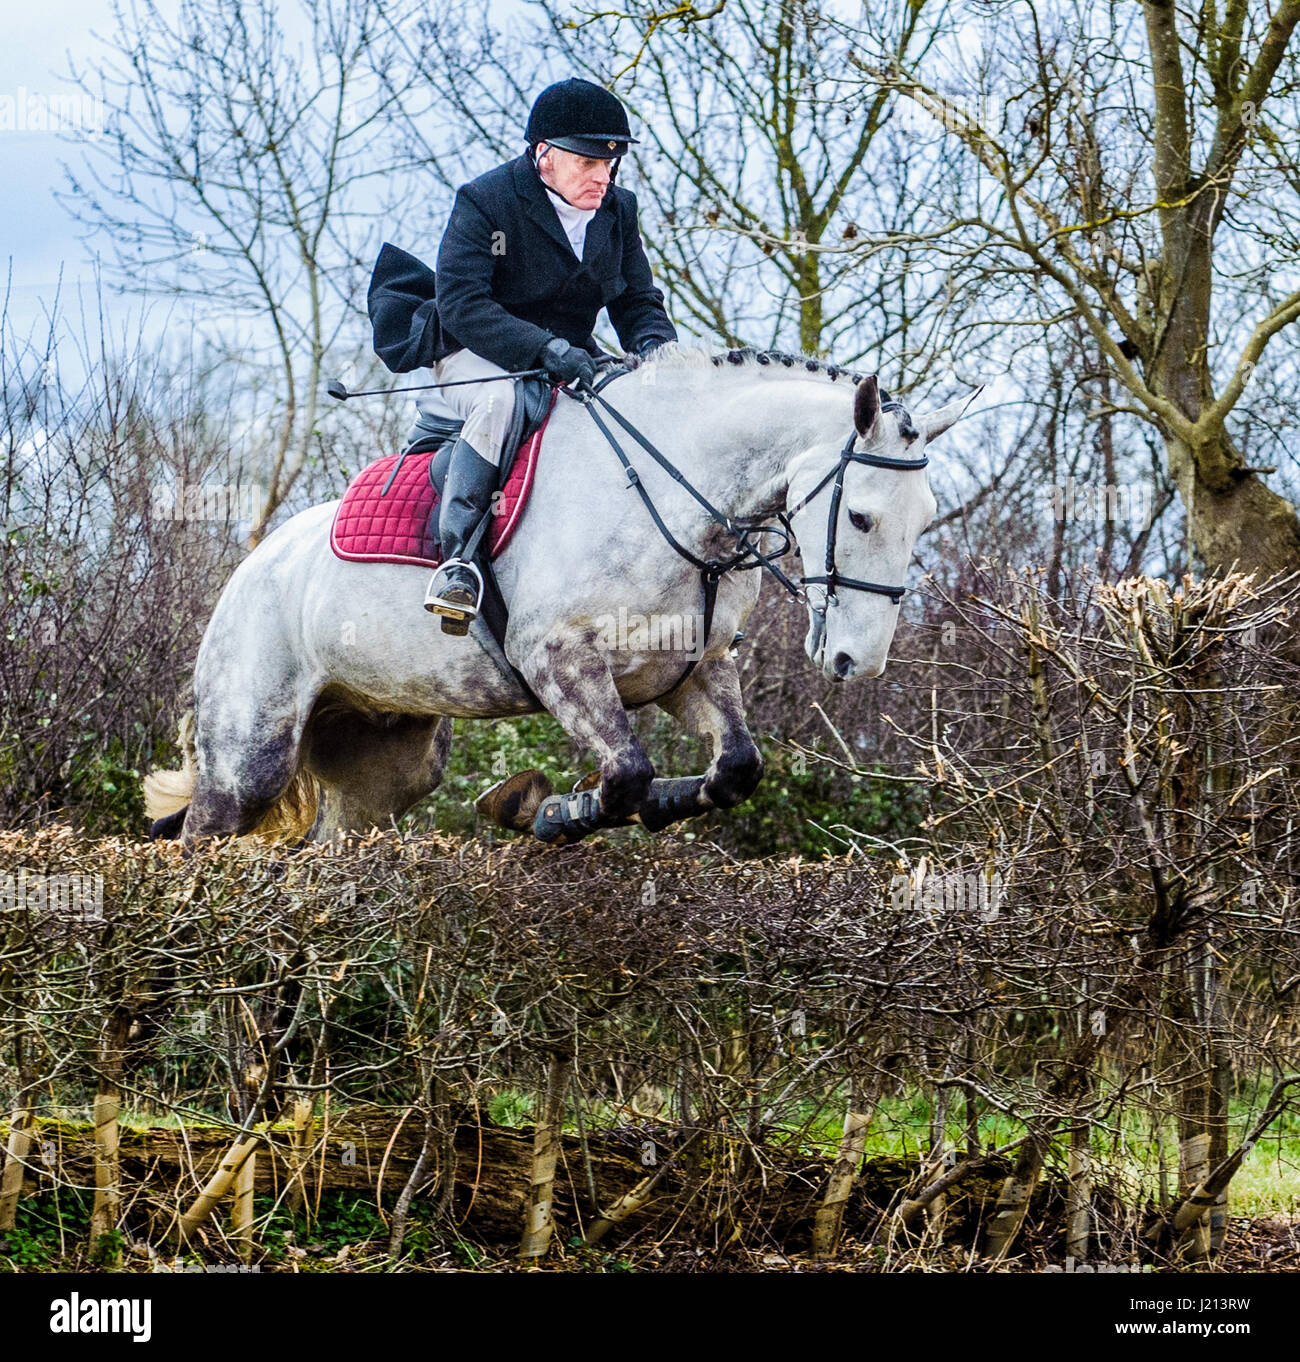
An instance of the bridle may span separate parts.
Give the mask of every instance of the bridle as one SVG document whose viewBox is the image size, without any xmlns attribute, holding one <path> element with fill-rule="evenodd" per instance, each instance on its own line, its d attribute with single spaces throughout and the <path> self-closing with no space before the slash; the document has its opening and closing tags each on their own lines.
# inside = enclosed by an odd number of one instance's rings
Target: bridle
<svg viewBox="0 0 1300 1362">
<path fill-rule="evenodd" d="M 826 603 L 835 600 L 835 588 L 839 586 L 889 596 L 897 607 L 907 590 L 906 586 L 895 587 L 843 576 L 839 573 L 835 563 L 839 509 L 842 496 L 844 475 L 850 461 L 868 466 L 903 471 L 924 470 L 930 462 L 925 454 L 917 459 L 901 459 L 855 451 L 853 447 L 858 437 L 855 430 L 850 435 L 840 454 L 838 463 L 823 476 L 813 489 L 794 506 L 782 514 L 781 519 L 787 526 L 790 518 L 809 503 L 830 481 L 834 479 L 828 519 L 824 576 L 801 576 L 801 584 L 824 584 L 826 588 Z M 900 402 L 882 403 L 881 412 L 895 410 L 903 413 L 905 431 L 911 428 L 910 416 Z"/>
<path fill-rule="evenodd" d="M 803 595 L 812 619 L 812 642 L 810 653 L 815 656 L 825 634 L 827 609 L 836 599 L 836 588 L 840 587 L 888 596 L 897 608 L 907 589 L 845 576 L 838 571 L 835 561 L 839 512 L 845 472 L 850 461 L 869 466 L 903 471 L 924 470 L 930 461 L 925 454 L 916 459 L 902 459 L 854 451 L 857 435 L 854 430 L 841 451 L 838 463 L 824 475 L 812 490 L 781 517 L 787 528 L 790 517 L 809 503 L 830 481 L 834 479 L 828 517 L 824 575 L 801 577 L 801 585 L 825 585 L 825 596 L 820 606 L 814 605 Z M 902 404 L 890 401 L 881 405 L 880 411 L 894 410 L 902 413 L 902 430 L 911 430 L 910 416 Z"/>
<path fill-rule="evenodd" d="M 560 390 L 583 403 L 622 464 L 629 485 L 635 488 L 663 537 L 676 552 L 700 570 L 705 601 L 702 653 L 707 645 L 719 580 L 729 571 L 761 568 L 769 572 L 791 596 L 807 605 L 814 619 L 815 637 L 819 642 L 825 627 L 825 613 L 838 587 L 889 596 L 897 607 L 907 589 L 843 576 L 835 565 L 838 518 L 845 473 L 850 462 L 892 470 L 917 471 L 927 468 L 929 458 L 901 459 L 854 451 L 858 431 L 851 431 L 836 463 L 795 506 L 777 514 L 780 524 L 744 525 L 714 507 L 646 437 L 600 395 L 600 389 L 629 370 L 617 369 L 605 374 L 594 386 Z M 736 540 L 736 551 L 728 558 L 703 559 L 681 544 L 667 527 L 632 464 L 597 409 L 597 404 L 708 512 L 709 516 Z M 793 532 L 789 520 L 832 482 L 824 575 L 801 576 L 799 587 L 772 561 L 790 551 Z M 902 412 L 902 431 L 916 435 L 903 404 L 892 401 L 881 404 L 880 411 Z M 826 586 L 825 599 L 820 607 L 813 606 L 804 590 L 809 584 Z M 778 536 L 781 542 L 775 550 L 765 553 L 752 539 L 770 534 Z M 699 658 L 692 658 L 672 690 L 676 689 L 687 679 Z"/>
</svg>

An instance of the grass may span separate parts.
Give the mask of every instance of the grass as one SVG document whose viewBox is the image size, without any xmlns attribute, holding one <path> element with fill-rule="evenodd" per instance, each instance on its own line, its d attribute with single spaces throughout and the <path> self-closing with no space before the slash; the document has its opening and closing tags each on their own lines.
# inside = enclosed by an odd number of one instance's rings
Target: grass
<svg viewBox="0 0 1300 1362">
<path fill-rule="evenodd" d="M 282 1207 L 273 1211 L 270 1200 L 258 1205 L 259 1243 L 268 1267 L 295 1259 L 299 1271 L 336 1270 L 345 1259 L 349 1270 L 382 1270 L 386 1227 L 370 1199 L 351 1193 L 331 1195 L 309 1238 L 296 1244 L 291 1230 L 298 1228 Z M 1093 1129 L 1094 1177 L 1121 1190 L 1125 1200 L 1158 1198 L 1162 1155 L 1171 1192 L 1177 1185 L 1177 1132 L 1170 1121 L 1153 1131 L 1148 1113 L 1131 1107 L 1108 1127 Z M 1229 1214 L 1251 1220 L 1300 1217 L 1300 1111 L 1291 1108 L 1260 1139 L 1229 1188 Z M 71 1188 L 22 1199 L 17 1230 L 0 1245 L 0 1270 L 49 1270 L 80 1252 L 89 1216 L 89 1194 Z M 925 1093 L 916 1091 L 883 1099 L 877 1107 L 866 1142 L 866 1159 L 917 1158 L 928 1140 L 932 1107 Z M 841 1136 L 841 1106 L 793 1104 L 770 1138 L 804 1155 L 833 1156 Z M 425 1222 L 427 1208 L 416 1203 L 403 1257 L 412 1265 L 477 1268 L 480 1249 L 448 1242 L 443 1231 Z M 535 1095 L 519 1088 L 500 1087 L 482 1102 L 486 1117 L 495 1124 L 515 1129 L 533 1125 Z M 1241 1093 L 1230 1105 L 1230 1140 L 1234 1147 L 1257 1118 L 1269 1086 L 1265 1082 L 1257 1091 Z M 582 1113 L 588 1132 L 614 1129 L 639 1118 L 613 1102 L 595 1102 Z M 995 1112 L 979 1121 L 979 1137 L 985 1149 L 1008 1143 L 1023 1134 L 1020 1125 Z M 123 1110 L 124 1133 L 181 1125 L 174 1114 Z M 637 1110 L 647 1123 L 673 1121 L 666 1093 L 659 1104 L 643 1091 Z M 959 1099 L 951 1105 L 946 1130 L 948 1142 L 959 1150 L 965 1147 L 964 1105 Z M 89 1111 L 70 1106 L 44 1116 L 82 1124 L 89 1120 Z M 603 1259 L 598 1271 L 628 1270 L 620 1261 Z M 575 1135 L 579 1127 L 570 1107 L 564 1128 Z M 1065 1140 L 1057 1143 L 1056 1167 L 1064 1166 Z"/>
<path fill-rule="evenodd" d="M 1291 1109 L 1274 1123 L 1247 1157 L 1229 1188 L 1229 1214 L 1253 1218 L 1300 1215 L 1300 1111 Z M 1128 1108 L 1119 1122 L 1092 1132 L 1091 1148 L 1097 1177 L 1112 1180 L 1157 1198 L 1162 1147 L 1171 1194 L 1177 1186 L 1177 1131 L 1172 1121 L 1153 1133 L 1147 1114 Z M 931 1102 L 918 1091 L 899 1097 L 886 1097 L 877 1107 L 866 1142 L 866 1158 L 917 1158 L 929 1141 Z M 801 1152 L 833 1157 L 843 1132 L 839 1108 L 795 1106 L 774 1138 Z M 486 1111 L 495 1124 L 517 1128 L 533 1125 L 535 1100 L 531 1093 L 503 1088 L 486 1101 Z M 1256 1094 L 1244 1094 L 1230 1103 L 1230 1148 L 1235 1146 L 1258 1117 L 1267 1088 Z M 1022 1126 L 995 1112 L 979 1121 L 979 1139 L 985 1149 L 1010 1143 L 1024 1134 Z M 588 1131 L 608 1129 L 628 1122 L 625 1110 L 608 1103 L 593 1103 L 583 1114 Z M 946 1131 L 948 1142 L 959 1150 L 967 1144 L 960 1101 L 950 1108 Z M 570 1111 L 563 1127 L 576 1135 L 577 1123 Z M 661 1112 L 665 1122 L 672 1120 L 666 1097 Z"/>
</svg>

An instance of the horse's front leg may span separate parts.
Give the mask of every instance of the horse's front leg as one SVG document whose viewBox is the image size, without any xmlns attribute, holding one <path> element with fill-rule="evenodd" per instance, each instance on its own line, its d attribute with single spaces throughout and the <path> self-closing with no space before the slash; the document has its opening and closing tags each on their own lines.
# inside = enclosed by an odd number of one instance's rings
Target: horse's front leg
<svg viewBox="0 0 1300 1362">
<path fill-rule="evenodd" d="M 703 777 L 656 782 L 654 794 L 663 793 L 642 809 L 640 822 L 652 828 L 714 808 L 731 808 L 750 796 L 759 783 L 763 768 L 763 759 L 747 727 L 736 662 L 730 653 L 700 662 L 684 685 L 658 704 L 692 733 L 710 738 L 713 751 L 712 763 Z"/>
<path fill-rule="evenodd" d="M 655 769 L 634 734 L 605 657 L 593 638 L 583 636 L 543 639 L 525 653 L 518 667 L 544 706 L 571 736 L 594 750 L 599 757 L 601 778 L 599 788 L 545 798 L 534 820 L 533 832 L 544 841 L 560 843 L 575 841 L 598 828 L 622 824 L 641 807 L 650 788 Z"/>
</svg>

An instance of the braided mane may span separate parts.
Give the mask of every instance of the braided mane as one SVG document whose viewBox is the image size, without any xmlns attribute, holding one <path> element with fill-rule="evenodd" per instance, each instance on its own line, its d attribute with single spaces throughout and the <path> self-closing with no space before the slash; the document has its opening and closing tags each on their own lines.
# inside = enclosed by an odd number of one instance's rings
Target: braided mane
<svg viewBox="0 0 1300 1362">
<path fill-rule="evenodd" d="M 676 344 L 670 344 L 659 348 L 633 366 L 650 365 L 696 367 L 709 363 L 716 367 L 726 366 L 763 367 L 778 371 L 782 369 L 795 373 L 819 373 L 834 381 L 842 377 L 850 380 L 855 384 L 861 381 L 866 375 L 808 355 L 744 347 L 711 354 Z"/>
</svg>

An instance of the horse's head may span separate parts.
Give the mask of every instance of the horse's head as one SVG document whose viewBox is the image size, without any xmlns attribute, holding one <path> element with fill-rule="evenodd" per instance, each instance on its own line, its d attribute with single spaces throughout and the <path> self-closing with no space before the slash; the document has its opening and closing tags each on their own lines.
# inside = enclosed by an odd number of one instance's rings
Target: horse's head
<svg viewBox="0 0 1300 1362">
<path fill-rule="evenodd" d="M 802 555 L 811 624 L 804 648 L 827 679 L 839 681 L 882 674 L 897 623 L 898 608 L 916 541 L 937 510 L 925 470 L 925 447 L 957 421 L 979 390 L 926 415 L 912 416 L 896 402 L 882 407 L 875 375 L 857 384 L 853 411 L 854 436 L 848 444 L 820 444 L 802 452 L 791 464 L 787 506 Z"/>
</svg>

